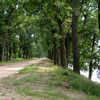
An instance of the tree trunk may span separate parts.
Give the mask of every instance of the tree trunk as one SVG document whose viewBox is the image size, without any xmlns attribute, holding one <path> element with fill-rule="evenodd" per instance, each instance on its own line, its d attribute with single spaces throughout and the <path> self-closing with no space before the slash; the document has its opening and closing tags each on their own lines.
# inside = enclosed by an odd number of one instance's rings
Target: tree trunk
<svg viewBox="0 0 100 100">
<path fill-rule="evenodd" d="M 58 47 L 56 47 L 56 63 L 57 65 L 61 65 L 60 54 L 60 48 Z"/>
<path fill-rule="evenodd" d="M 2 45 L 0 43 L 0 61 L 2 61 Z"/>
<path fill-rule="evenodd" d="M 78 16 L 76 16 L 73 12 L 72 23 L 72 33 L 73 47 L 73 71 L 79 73 L 80 75 L 80 56 L 79 45 L 78 32 Z"/>
<path fill-rule="evenodd" d="M 57 63 L 56 57 L 57 59 L 56 55 L 57 57 L 56 48 L 56 44 L 54 44 L 54 64 L 58 64 Z"/>
<path fill-rule="evenodd" d="M 30 58 L 30 49 L 28 54 L 29 60 Z"/>
<path fill-rule="evenodd" d="M 61 59 L 60 63 L 61 61 L 61 66 L 64 68 L 66 68 L 67 63 L 66 60 L 66 54 L 65 41 L 65 36 L 63 30 L 63 24 L 60 18 L 57 18 L 57 20 L 59 28 L 61 38 L 60 39 L 60 61 Z"/>
<path fill-rule="evenodd" d="M 25 48 L 23 48 L 23 58 L 25 58 Z"/>
<path fill-rule="evenodd" d="M 19 37 L 19 41 L 18 42 L 19 46 L 18 53 L 18 57 L 21 58 L 22 56 L 21 57 L 22 49 L 22 44 L 21 37 L 22 35 L 20 33 Z"/>
<path fill-rule="evenodd" d="M 14 55 L 15 59 L 16 57 L 16 52 Z"/>
<path fill-rule="evenodd" d="M 26 59 L 30 58 L 29 57 L 28 50 L 26 48 Z"/>
<path fill-rule="evenodd" d="M 14 58 L 13 57 L 13 39 L 11 42 L 11 50 L 10 59 Z"/>
<path fill-rule="evenodd" d="M 67 63 L 66 62 L 66 54 L 65 43 L 65 39 L 62 38 L 60 41 L 60 50 L 61 62 L 61 66 L 65 68 L 66 68 Z"/>
<path fill-rule="evenodd" d="M 53 56 L 54 60 L 54 64 L 57 64 L 57 59 L 56 61 L 57 57 L 57 52 L 56 54 L 57 50 L 56 38 L 53 38 L 52 42 L 53 41 L 54 48 L 53 46 L 53 54 L 54 58 Z M 53 32 L 53 34 L 54 34 L 54 33 Z"/>
<path fill-rule="evenodd" d="M 67 67 L 69 63 L 70 50 L 70 46 L 71 42 L 70 37 L 68 32 L 67 35 L 67 36 L 65 40 L 66 53 L 67 63 Z"/>
<path fill-rule="evenodd" d="M 5 55 L 5 47 L 6 41 L 4 37 L 3 41 L 2 52 L 2 61 L 4 61 Z"/>
<path fill-rule="evenodd" d="M 13 43 L 11 39 L 9 45 L 10 45 L 9 52 L 9 60 L 13 59 L 12 58 L 13 50 L 12 46 L 13 48 Z"/>
<path fill-rule="evenodd" d="M 6 53 L 7 51 L 6 57 L 6 61 L 10 60 L 9 59 L 9 44 L 7 40 L 7 46 L 6 44 L 7 48 L 6 46 L 7 49 Z"/>
<path fill-rule="evenodd" d="M 92 75 L 92 69 L 93 65 L 92 67 L 92 61 L 90 61 L 89 70 L 89 79 L 91 79 Z"/>
<path fill-rule="evenodd" d="M 51 49 L 49 50 L 48 51 L 48 58 L 52 60 L 53 60 L 53 54 Z"/>
<path fill-rule="evenodd" d="M 20 45 L 19 46 L 18 57 L 21 58 L 21 53 L 22 49 Z"/>
<path fill-rule="evenodd" d="M 93 65 L 92 60 L 93 62 L 92 58 L 93 60 L 92 56 L 93 57 L 94 48 L 95 44 L 95 40 L 96 34 L 94 34 L 93 39 L 92 46 L 91 55 L 91 59 L 89 67 L 89 79 L 91 79 L 92 75 L 92 71 Z"/>
<path fill-rule="evenodd" d="M 100 0 L 98 0 L 98 19 L 99 29 L 99 33 L 100 31 Z"/>
<path fill-rule="evenodd" d="M 72 37 L 73 51 L 73 71 L 79 74 L 80 74 L 80 57 L 79 44 L 78 31 L 78 26 L 79 12 L 79 4 L 80 0 L 72 0 L 73 2 L 72 1 L 73 8 L 72 6 L 73 10 L 72 21 Z"/>
</svg>

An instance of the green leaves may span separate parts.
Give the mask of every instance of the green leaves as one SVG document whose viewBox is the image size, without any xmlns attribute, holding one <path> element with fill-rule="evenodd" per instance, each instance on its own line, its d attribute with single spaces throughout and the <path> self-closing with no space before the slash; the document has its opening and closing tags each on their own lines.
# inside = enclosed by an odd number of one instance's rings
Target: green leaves
<svg viewBox="0 0 100 100">
<path fill-rule="evenodd" d="M 31 0 L 25 0 L 23 6 L 27 13 L 35 14 L 39 12 L 41 8 L 41 0 L 35 0 L 37 1 Z"/>
</svg>

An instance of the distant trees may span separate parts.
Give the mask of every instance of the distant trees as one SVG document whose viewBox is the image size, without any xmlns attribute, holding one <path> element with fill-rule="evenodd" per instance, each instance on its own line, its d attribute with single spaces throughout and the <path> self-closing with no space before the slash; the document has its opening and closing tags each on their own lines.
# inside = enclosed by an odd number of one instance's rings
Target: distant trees
<svg viewBox="0 0 100 100">
<path fill-rule="evenodd" d="M 2 0 L 4 1 L 0 1 L 0 27 L 1 25 L 0 30 L 0 52 L 1 50 L 0 55 L 0 61 L 7 61 L 17 57 L 29 58 L 33 57 L 33 44 L 34 40 L 32 36 L 30 35 L 34 34 L 33 31 L 34 30 L 30 31 L 29 30 L 30 25 L 31 27 L 31 23 L 33 23 L 34 18 L 31 16 L 26 16 L 25 13 L 26 15 L 24 8 L 21 6 L 23 6 L 23 2 L 16 0 L 17 1 L 11 0 Z M 23 34 L 20 36 L 21 32 Z M 23 37 L 22 39 L 21 37 L 22 35 Z M 23 53 L 23 57 L 22 55 Z"/>
</svg>

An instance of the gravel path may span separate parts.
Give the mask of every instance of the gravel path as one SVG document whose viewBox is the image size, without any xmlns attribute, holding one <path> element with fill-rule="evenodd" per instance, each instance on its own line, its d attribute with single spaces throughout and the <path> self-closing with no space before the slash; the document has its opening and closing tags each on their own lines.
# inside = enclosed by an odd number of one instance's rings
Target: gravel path
<svg viewBox="0 0 100 100">
<path fill-rule="evenodd" d="M 0 78 L 8 77 L 9 76 L 13 74 L 18 73 L 19 70 L 23 69 L 23 68 L 33 64 L 39 63 L 42 59 L 38 60 L 33 60 L 20 62 L 8 64 L 0 65 Z"/>
</svg>

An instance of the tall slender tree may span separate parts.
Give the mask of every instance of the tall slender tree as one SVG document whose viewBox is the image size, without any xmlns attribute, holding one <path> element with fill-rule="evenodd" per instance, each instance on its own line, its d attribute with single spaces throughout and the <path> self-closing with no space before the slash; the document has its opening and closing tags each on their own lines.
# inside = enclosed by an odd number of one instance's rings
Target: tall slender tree
<svg viewBox="0 0 100 100">
<path fill-rule="evenodd" d="M 80 57 L 79 44 L 78 30 L 78 22 L 80 13 L 79 10 L 80 5 L 78 4 L 80 4 L 80 0 L 72 0 L 72 7 L 73 11 L 72 18 L 72 35 L 73 49 L 73 70 L 78 73 L 80 74 Z"/>
</svg>

